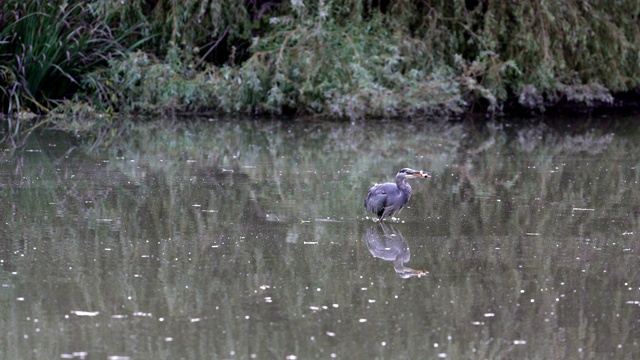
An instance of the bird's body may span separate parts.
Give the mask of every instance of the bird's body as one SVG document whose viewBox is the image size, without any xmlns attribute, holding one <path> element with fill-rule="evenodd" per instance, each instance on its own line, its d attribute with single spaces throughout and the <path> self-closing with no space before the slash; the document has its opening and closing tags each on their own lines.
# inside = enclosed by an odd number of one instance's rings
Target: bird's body
<svg viewBox="0 0 640 360">
<path fill-rule="evenodd" d="M 411 186 L 404 180 L 419 177 L 430 177 L 430 175 L 422 171 L 418 171 L 406 168 L 402 168 L 396 175 L 395 183 L 390 182 L 376 185 L 370 189 L 364 203 L 366 209 L 376 214 L 381 222 L 386 218 L 400 212 L 404 206 L 410 199 L 412 192 Z"/>
</svg>

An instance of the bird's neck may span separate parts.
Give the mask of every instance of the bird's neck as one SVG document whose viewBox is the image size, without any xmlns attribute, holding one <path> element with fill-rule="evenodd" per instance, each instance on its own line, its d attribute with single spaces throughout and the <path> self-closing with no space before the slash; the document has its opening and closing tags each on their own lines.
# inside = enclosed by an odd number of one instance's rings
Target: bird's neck
<svg viewBox="0 0 640 360">
<path fill-rule="evenodd" d="M 410 198 L 412 190 L 410 185 L 402 179 L 396 179 L 396 183 L 399 190 L 407 196 L 407 199 Z"/>
</svg>

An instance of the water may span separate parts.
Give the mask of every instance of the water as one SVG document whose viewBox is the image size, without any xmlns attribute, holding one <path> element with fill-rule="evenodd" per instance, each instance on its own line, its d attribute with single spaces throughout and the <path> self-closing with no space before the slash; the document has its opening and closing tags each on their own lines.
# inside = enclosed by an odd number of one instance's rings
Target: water
<svg viewBox="0 0 640 360">
<path fill-rule="evenodd" d="M 212 121 L 151 125 L 137 130 L 108 151 L 90 152 L 63 134 L 33 136 L 25 150 L 0 157 L 0 328 L 0 359 L 83 359 L 261 359 L 538 358 L 640 358 L 640 281 L 638 269 L 640 249 L 640 129 L 630 120 L 591 128 L 558 121 L 546 125 L 400 124 L 375 122 L 358 124 Z M 430 171 L 433 178 L 412 180 L 414 195 L 395 223 L 375 224 L 362 205 L 368 189 L 376 182 L 390 181 L 402 166 Z"/>
</svg>

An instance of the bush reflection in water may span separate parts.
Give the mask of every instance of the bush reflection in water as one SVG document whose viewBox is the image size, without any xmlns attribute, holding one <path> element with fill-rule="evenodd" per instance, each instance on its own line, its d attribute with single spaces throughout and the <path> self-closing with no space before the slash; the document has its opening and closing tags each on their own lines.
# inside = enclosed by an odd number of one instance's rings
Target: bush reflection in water
<svg viewBox="0 0 640 360">
<path fill-rule="evenodd" d="M 63 135 L 32 137 L 26 151 L 0 161 L 0 216 L 5 226 L 0 227 L 2 327 L 9 330 L 0 339 L 0 358 L 48 358 L 85 353 L 92 357 L 127 356 L 134 358 L 268 357 L 411 358 L 508 358 L 637 357 L 639 283 L 637 261 L 640 212 L 640 152 L 637 126 L 584 130 L 574 125 L 504 127 L 500 125 L 360 123 L 218 122 L 149 125 L 132 130 L 130 137 L 104 152 L 86 152 Z M 429 170 L 433 177 L 414 193 L 408 210 L 386 230 L 368 218 L 361 201 L 373 183 L 387 180 L 401 165 Z M 412 254 L 393 265 L 371 256 L 378 245 Z M 428 276 L 406 278 L 408 265 L 430 271 Z"/>
</svg>

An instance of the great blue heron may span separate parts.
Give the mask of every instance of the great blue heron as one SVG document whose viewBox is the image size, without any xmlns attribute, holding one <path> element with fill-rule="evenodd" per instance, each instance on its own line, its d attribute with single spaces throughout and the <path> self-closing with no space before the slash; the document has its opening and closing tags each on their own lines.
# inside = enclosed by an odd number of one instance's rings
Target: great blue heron
<svg viewBox="0 0 640 360">
<path fill-rule="evenodd" d="M 411 186 L 405 182 L 406 179 L 417 178 L 427 178 L 431 176 L 428 173 L 407 168 L 403 168 L 397 173 L 394 184 L 390 182 L 376 185 L 370 189 L 364 203 L 365 208 L 376 214 L 381 222 L 387 217 L 392 216 L 400 211 L 409 200 L 411 196 L 412 192 Z"/>
</svg>

